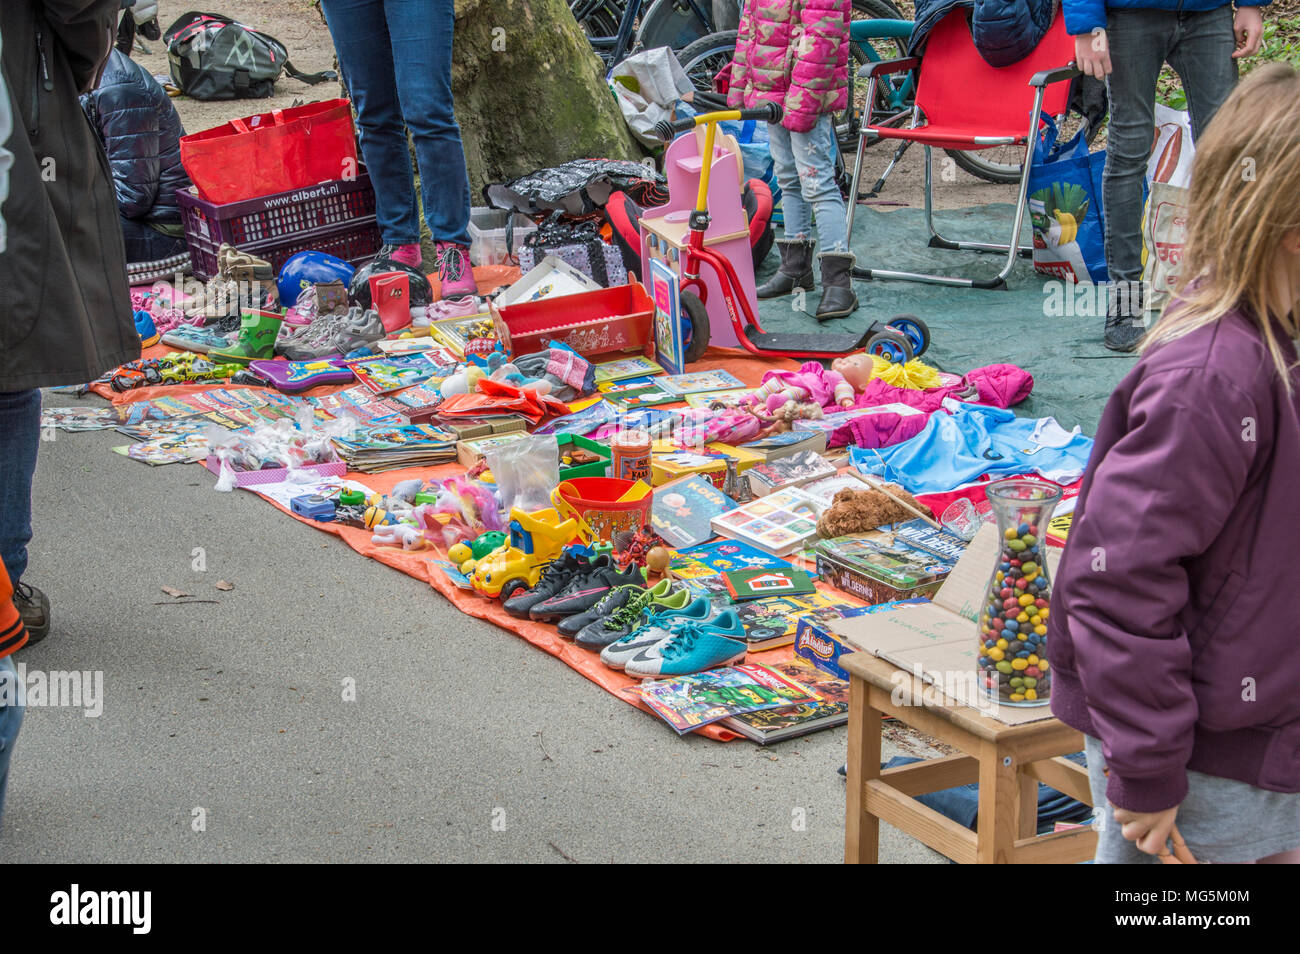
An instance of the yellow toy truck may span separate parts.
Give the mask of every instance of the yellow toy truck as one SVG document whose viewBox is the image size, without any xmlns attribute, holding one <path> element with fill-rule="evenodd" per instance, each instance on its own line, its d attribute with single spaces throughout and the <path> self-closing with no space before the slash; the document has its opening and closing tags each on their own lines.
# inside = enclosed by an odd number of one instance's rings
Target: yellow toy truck
<svg viewBox="0 0 1300 954">
<path fill-rule="evenodd" d="M 560 556 L 565 546 L 576 539 L 585 544 L 585 538 L 576 519 L 561 521 L 559 513 L 552 508 L 529 513 L 512 508 L 508 528 L 509 536 L 506 542 L 478 561 L 470 578 L 475 591 L 491 598 L 509 599 L 518 592 L 529 589 L 536 585 L 545 566 Z"/>
</svg>

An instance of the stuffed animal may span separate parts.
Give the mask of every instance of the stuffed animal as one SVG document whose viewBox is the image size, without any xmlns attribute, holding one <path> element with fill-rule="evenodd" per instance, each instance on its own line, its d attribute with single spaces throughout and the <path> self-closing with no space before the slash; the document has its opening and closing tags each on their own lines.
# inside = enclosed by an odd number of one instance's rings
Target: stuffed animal
<svg viewBox="0 0 1300 954">
<path fill-rule="evenodd" d="M 373 527 L 374 533 L 371 542 L 378 545 L 396 546 L 400 545 L 406 551 L 426 549 L 430 545 L 423 532 L 412 526 L 405 524 L 393 524 L 391 525 L 377 525 Z"/>
<path fill-rule="evenodd" d="M 823 511 L 817 522 L 817 534 L 823 538 L 829 538 L 872 530 L 883 525 L 913 519 L 916 515 L 878 489 L 866 488 L 860 490 L 845 488 L 836 493 L 830 506 Z M 890 494 L 924 512 L 924 508 L 906 491 L 894 484 L 884 484 Z"/>
</svg>

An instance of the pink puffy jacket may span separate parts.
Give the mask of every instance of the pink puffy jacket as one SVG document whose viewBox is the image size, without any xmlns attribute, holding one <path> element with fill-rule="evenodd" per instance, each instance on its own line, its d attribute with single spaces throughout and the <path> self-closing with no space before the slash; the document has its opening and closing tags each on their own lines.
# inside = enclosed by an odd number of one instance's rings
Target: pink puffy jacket
<svg viewBox="0 0 1300 954">
<path fill-rule="evenodd" d="M 784 108 L 783 126 L 793 132 L 811 131 L 822 114 L 843 110 L 847 105 L 849 23 L 851 18 L 851 0 L 749 0 L 741 22 L 730 75 L 728 103 L 732 108 L 754 108 L 762 102 L 776 102 Z"/>
</svg>

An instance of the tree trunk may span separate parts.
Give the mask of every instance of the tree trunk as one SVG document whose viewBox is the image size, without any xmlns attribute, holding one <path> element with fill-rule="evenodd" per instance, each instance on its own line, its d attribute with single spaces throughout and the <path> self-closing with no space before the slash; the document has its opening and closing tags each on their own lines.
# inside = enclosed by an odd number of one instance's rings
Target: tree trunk
<svg viewBox="0 0 1300 954">
<path fill-rule="evenodd" d="M 641 158 L 642 152 L 624 122 L 617 102 L 604 79 L 605 69 L 563 0 L 457 0 L 453 66 L 453 91 L 468 167 L 473 204 L 480 204 L 485 183 L 504 180 L 578 157 Z"/>
</svg>

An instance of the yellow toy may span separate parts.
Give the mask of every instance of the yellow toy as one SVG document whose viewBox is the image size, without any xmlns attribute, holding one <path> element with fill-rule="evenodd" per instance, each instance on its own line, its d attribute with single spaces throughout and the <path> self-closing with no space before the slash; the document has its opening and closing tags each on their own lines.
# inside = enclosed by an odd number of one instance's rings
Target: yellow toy
<svg viewBox="0 0 1300 954">
<path fill-rule="evenodd" d="M 575 519 L 561 520 L 560 513 L 550 508 L 530 513 L 512 508 L 508 525 L 509 539 L 477 562 L 470 578 L 472 586 L 480 593 L 491 598 L 508 599 L 519 591 L 529 589 L 536 585 L 545 566 L 559 557 L 565 546 L 576 539 L 585 544 L 589 541 Z"/>
</svg>

